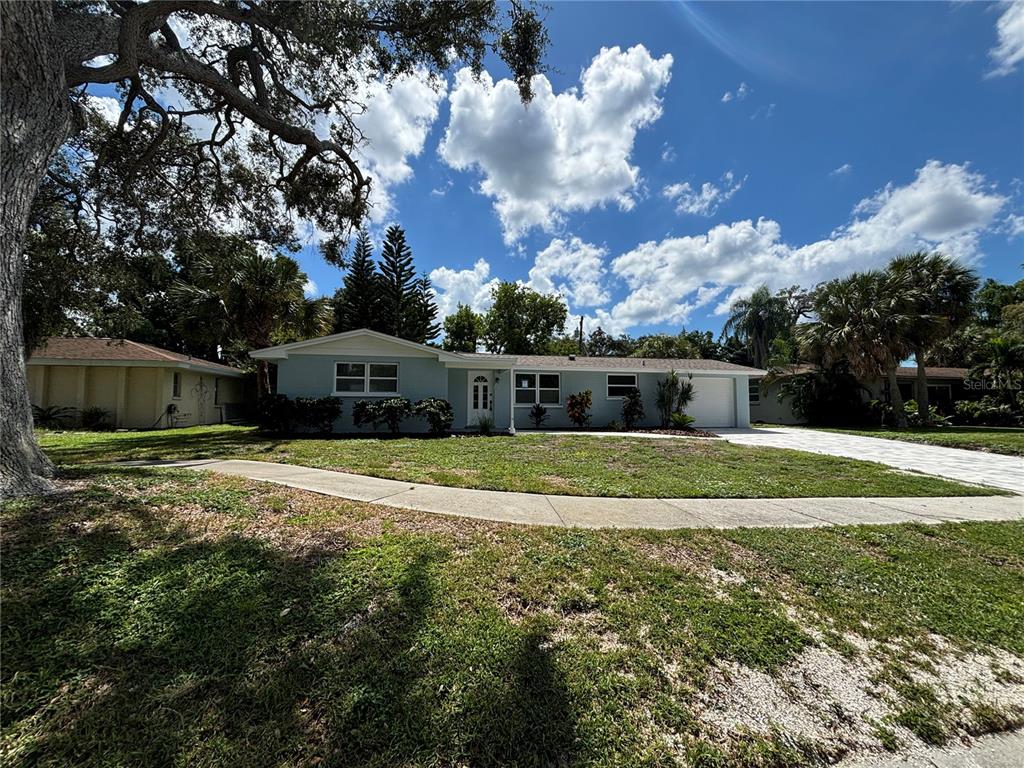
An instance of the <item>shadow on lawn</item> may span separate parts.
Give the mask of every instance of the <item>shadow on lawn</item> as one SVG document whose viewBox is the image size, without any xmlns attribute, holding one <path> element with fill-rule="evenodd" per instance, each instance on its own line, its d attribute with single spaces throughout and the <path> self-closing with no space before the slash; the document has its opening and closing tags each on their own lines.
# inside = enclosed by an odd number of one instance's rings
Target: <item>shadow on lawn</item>
<svg viewBox="0 0 1024 768">
<path fill-rule="evenodd" d="M 24 502 L 6 511 L 3 530 L 5 751 L 11 765 L 161 765 L 198 762 L 209 765 L 390 765 L 402 763 L 558 765 L 571 762 L 576 725 L 569 696 L 546 635 L 503 622 L 501 627 L 468 621 L 455 632 L 437 581 L 449 554 L 425 537 L 350 543 L 348 550 L 292 555 L 258 541 L 231 536 L 204 541 L 156 516 L 145 505 L 93 489 L 34 504 Z"/>
<path fill-rule="evenodd" d="M 185 433 L 174 429 L 134 433 L 110 433 L 110 437 L 103 435 L 94 435 L 82 445 L 53 445 L 45 448 L 47 455 L 57 464 L 70 464 L 117 461 L 126 459 L 143 460 L 220 458 L 244 451 L 273 451 L 281 444 L 280 440 L 270 438 L 254 431 L 235 431 L 196 433 Z"/>
</svg>

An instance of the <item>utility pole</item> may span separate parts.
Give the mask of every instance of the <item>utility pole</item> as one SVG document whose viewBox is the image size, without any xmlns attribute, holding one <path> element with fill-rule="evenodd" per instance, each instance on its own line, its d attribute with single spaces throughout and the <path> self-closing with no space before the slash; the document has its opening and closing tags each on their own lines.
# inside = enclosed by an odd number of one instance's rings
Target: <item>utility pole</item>
<svg viewBox="0 0 1024 768">
<path fill-rule="evenodd" d="M 584 317 L 585 316 L 581 315 L 579 321 L 579 330 L 578 341 L 579 355 L 584 357 L 584 337 L 583 335 L 584 331 L 583 329 Z"/>
</svg>

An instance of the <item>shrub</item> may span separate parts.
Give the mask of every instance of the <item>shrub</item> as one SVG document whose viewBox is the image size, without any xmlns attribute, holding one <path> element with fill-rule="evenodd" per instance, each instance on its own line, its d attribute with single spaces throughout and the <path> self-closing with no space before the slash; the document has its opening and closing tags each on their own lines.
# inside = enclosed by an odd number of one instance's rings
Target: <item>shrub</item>
<svg viewBox="0 0 1024 768">
<path fill-rule="evenodd" d="M 375 401 L 359 400 L 354 403 L 352 409 L 352 416 L 353 422 L 356 427 L 361 427 L 370 425 L 375 426 L 378 420 Z"/>
<path fill-rule="evenodd" d="M 478 418 L 476 425 L 481 435 L 487 436 L 491 435 L 495 427 L 495 423 L 492 417 L 484 415 Z"/>
<path fill-rule="evenodd" d="M 529 413 L 529 418 L 533 423 L 535 428 L 540 429 L 549 417 L 548 411 L 546 407 L 539 403 L 535 403 Z"/>
<path fill-rule="evenodd" d="M 582 427 L 589 424 L 591 418 L 590 409 L 592 405 L 592 391 L 588 389 L 580 392 L 571 394 L 567 397 L 566 406 L 567 415 L 571 422 L 578 427 Z"/>
<path fill-rule="evenodd" d="M 850 373 L 848 364 L 841 362 L 830 367 L 780 378 L 778 400 L 789 399 L 794 415 L 812 425 L 819 426 L 876 426 L 882 423 L 883 411 L 880 403 L 865 403 L 863 395 L 868 390 Z"/>
<path fill-rule="evenodd" d="M 623 400 L 622 407 L 622 420 L 626 430 L 632 430 L 638 422 L 644 418 L 645 414 L 641 394 L 638 389 L 632 389 Z"/>
<path fill-rule="evenodd" d="M 991 396 L 986 396 L 976 401 L 960 401 L 955 404 L 955 420 L 958 424 L 967 425 L 1005 427 L 1011 427 L 1024 424 L 1024 419 L 1020 408 L 1016 409 L 1012 406 Z"/>
<path fill-rule="evenodd" d="M 941 414 L 934 405 L 929 407 L 929 416 L 927 422 L 922 422 L 918 412 L 918 404 L 916 400 L 910 399 L 904 403 L 908 426 L 915 427 L 929 426 L 940 427 L 949 426 L 951 422 L 949 418 Z"/>
<path fill-rule="evenodd" d="M 76 409 L 70 407 L 58 406 L 51 406 L 44 408 L 33 405 L 32 408 L 33 418 L 35 426 L 43 428 L 55 428 L 55 429 L 66 428 L 74 423 Z"/>
<path fill-rule="evenodd" d="M 256 405 L 256 421 L 261 430 L 267 432 L 286 432 L 290 429 L 292 409 L 292 403 L 286 395 L 280 394 L 267 394 L 260 397 Z"/>
<path fill-rule="evenodd" d="M 100 407 L 93 406 L 85 408 L 81 411 L 80 416 L 81 425 L 84 429 L 96 431 L 107 431 L 113 429 L 113 424 L 109 422 L 110 412 Z"/>
<path fill-rule="evenodd" d="M 425 417 L 428 423 L 429 430 L 432 434 L 441 435 L 449 430 L 454 420 L 454 411 L 450 402 L 444 399 L 431 397 L 418 401 L 413 408 L 415 414 Z"/>
<path fill-rule="evenodd" d="M 606 428 L 609 431 L 623 431 L 623 425 L 617 420 L 613 418 L 608 424 Z"/>
<path fill-rule="evenodd" d="M 670 415 L 671 426 L 676 429 L 689 429 L 695 420 L 694 416 L 679 412 L 675 412 Z"/>
<path fill-rule="evenodd" d="M 675 412 L 683 413 L 696 397 L 696 393 L 692 379 L 692 374 L 688 374 L 686 380 L 680 380 L 675 405 Z"/>
<path fill-rule="evenodd" d="M 665 377 L 657 382 L 655 403 L 658 411 L 660 424 L 663 428 L 669 426 L 671 415 L 676 408 L 675 404 L 679 393 L 679 376 L 674 370 L 669 370 Z"/>
<path fill-rule="evenodd" d="M 326 434 L 333 431 L 335 421 L 342 415 L 342 402 L 340 398 L 332 396 L 319 397 L 321 398 L 299 397 L 294 400 L 293 407 L 293 419 L 298 423 L 313 430 Z"/>
</svg>

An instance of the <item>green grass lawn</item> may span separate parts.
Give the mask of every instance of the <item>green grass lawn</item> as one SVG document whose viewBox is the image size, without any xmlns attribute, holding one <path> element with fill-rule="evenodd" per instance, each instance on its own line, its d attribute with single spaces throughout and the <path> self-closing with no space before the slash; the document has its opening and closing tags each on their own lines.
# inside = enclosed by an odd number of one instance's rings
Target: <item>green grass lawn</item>
<svg viewBox="0 0 1024 768">
<path fill-rule="evenodd" d="M 850 429 L 816 428 L 828 431 L 928 444 L 956 448 L 984 451 L 1009 455 L 1024 456 L 1024 428 L 1010 428 L 953 426 L 938 428 L 910 428 L 903 430 L 879 429 Z"/>
<path fill-rule="evenodd" d="M 836 496 L 937 496 L 980 495 L 997 492 L 897 470 L 880 464 L 788 450 L 734 445 L 721 440 L 628 438 L 575 435 L 522 434 L 518 436 L 378 439 L 276 439 L 261 436 L 252 428 L 215 426 L 163 431 L 112 433 L 40 432 L 40 442 L 57 464 L 124 460 L 235 457 L 338 470 L 407 481 L 473 488 L 589 496 L 749 498 Z"/>
<path fill-rule="evenodd" d="M 3 582 L 2 746 L 5 765 L 16 766 L 395 766 L 583 765 L 804 766 L 844 754 L 853 731 L 893 748 L 919 737 L 931 742 L 1020 724 L 1024 715 L 990 691 L 948 696 L 938 680 L 965 652 L 977 653 L 1000 686 L 1024 682 L 1014 669 L 1024 652 L 1024 523 L 732 531 L 592 531 L 517 527 L 389 509 L 184 469 L 70 468 L 59 494 L 0 505 Z M 871 670 L 871 700 L 882 707 L 866 721 L 857 701 L 845 705 L 830 691 L 811 693 L 822 730 L 814 737 L 752 721 L 727 726 L 711 715 L 744 677 L 817 674 L 813 658 L 828 658 L 840 683 Z M 771 713 L 788 705 L 782 695 L 760 702 Z"/>
</svg>

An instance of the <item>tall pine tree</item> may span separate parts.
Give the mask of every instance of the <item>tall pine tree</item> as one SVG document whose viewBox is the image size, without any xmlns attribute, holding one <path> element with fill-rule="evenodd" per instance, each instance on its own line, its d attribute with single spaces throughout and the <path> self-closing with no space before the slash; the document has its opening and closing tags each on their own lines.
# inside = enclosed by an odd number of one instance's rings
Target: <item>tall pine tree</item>
<svg viewBox="0 0 1024 768">
<path fill-rule="evenodd" d="M 429 342 L 440 334 L 441 326 L 437 321 L 438 309 L 434 299 L 431 281 L 425 272 L 415 283 L 415 305 L 413 315 L 414 321 L 410 329 L 409 339 L 421 343 Z"/>
<path fill-rule="evenodd" d="M 384 326 L 381 295 L 382 289 L 382 279 L 372 258 L 372 242 L 367 232 L 364 230 L 359 233 L 342 286 L 336 291 L 333 299 L 334 313 L 334 333 L 364 328 L 387 332 Z"/>
<path fill-rule="evenodd" d="M 406 242 L 404 230 L 396 224 L 387 229 L 382 249 L 380 262 L 381 278 L 381 321 L 379 330 L 392 335 L 414 341 L 424 341 L 416 336 L 418 293 L 411 249 Z"/>
</svg>

